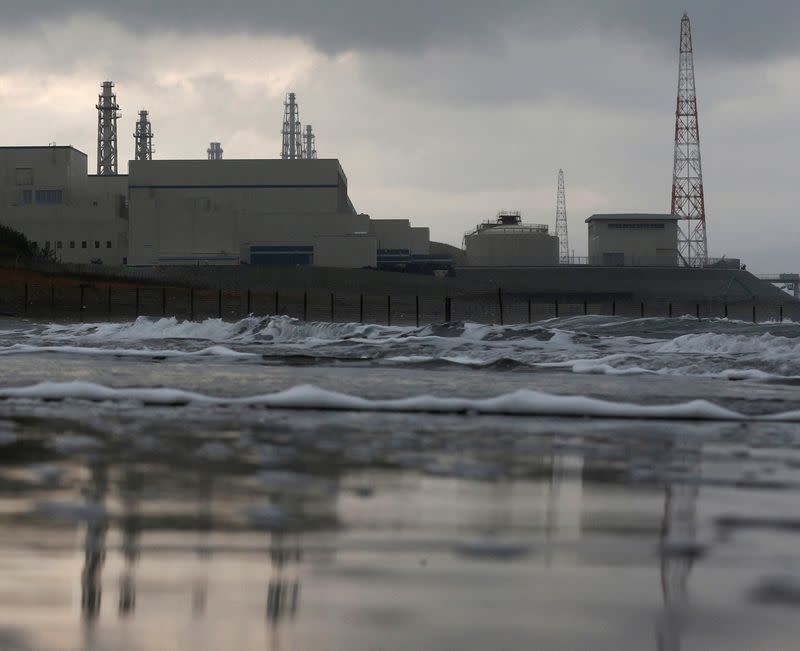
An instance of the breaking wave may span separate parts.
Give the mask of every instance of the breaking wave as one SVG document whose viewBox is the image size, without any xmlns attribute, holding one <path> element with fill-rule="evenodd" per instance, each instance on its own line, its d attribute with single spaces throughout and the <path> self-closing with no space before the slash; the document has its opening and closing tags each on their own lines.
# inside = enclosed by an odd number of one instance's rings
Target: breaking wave
<svg viewBox="0 0 800 651">
<path fill-rule="evenodd" d="M 51 353 L 177 358 L 209 357 L 269 360 L 303 357 L 390 366 L 442 366 L 529 371 L 548 369 L 583 374 L 628 375 L 645 374 L 705 376 L 731 380 L 800 381 L 800 325 L 791 322 L 754 324 L 724 319 L 664 318 L 631 319 L 619 317 L 585 316 L 549 320 L 533 324 L 502 326 L 460 322 L 413 327 L 299 321 L 288 317 L 249 317 L 233 323 L 214 318 L 199 322 L 141 317 L 128 323 L 49 324 L 0 332 L 0 355 Z"/>
<path fill-rule="evenodd" d="M 800 422 L 800 410 L 765 416 L 751 416 L 727 409 L 705 400 L 697 400 L 671 405 L 643 405 L 610 401 L 582 396 L 555 395 L 537 391 L 523 390 L 488 398 L 440 397 L 425 395 L 396 399 L 370 399 L 327 390 L 310 385 L 299 385 L 277 393 L 240 397 L 213 396 L 197 392 L 168 388 L 115 388 L 87 382 L 43 382 L 32 386 L 0 389 L 0 400 L 78 400 L 98 402 L 130 402 L 164 406 L 182 406 L 192 404 L 250 406 L 270 409 L 360 411 L 409 413 L 480 414 L 523 416 L 547 416 L 592 418 L 739 421 L 751 420 L 764 421 Z"/>
</svg>

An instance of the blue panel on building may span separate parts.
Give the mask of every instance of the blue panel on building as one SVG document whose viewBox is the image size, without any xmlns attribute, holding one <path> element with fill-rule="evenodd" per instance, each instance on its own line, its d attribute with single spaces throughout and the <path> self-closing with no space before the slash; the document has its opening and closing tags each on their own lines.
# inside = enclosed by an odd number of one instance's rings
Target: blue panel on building
<svg viewBox="0 0 800 651">
<path fill-rule="evenodd" d="M 305 253 L 283 253 L 277 252 L 275 253 L 259 253 L 251 254 L 250 261 L 252 265 L 279 266 L 310 265 L 313 263 L 313 254 Z"/>
</svg>

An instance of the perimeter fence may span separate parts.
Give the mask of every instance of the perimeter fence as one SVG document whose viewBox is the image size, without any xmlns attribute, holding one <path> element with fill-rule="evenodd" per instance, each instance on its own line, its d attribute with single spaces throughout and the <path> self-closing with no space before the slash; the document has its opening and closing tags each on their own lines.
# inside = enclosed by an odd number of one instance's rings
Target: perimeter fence
<svg viewBox="0 0 800 651">
<path fill-rule="evenodd" d="M 143 316 L 199 320 L 209 318 L 235 320 L 250 315 L 283 315 L 307 321 L 356 322 L 390 325 L 421 325 L 457 321 L 507 325 L 530 323 L 553 318 L 588 315 L 621 316 L 632 318 L 661 317 L 727 318 L 755 322 L 790 320 L 800 322 L 800 304 L 787 297 L 787 301 L 729 301 L 722 298 L 699 300 L 640 299 L 627 295 L 590 296 L 529 294 L 502 290 L 451 295 L 413 294 L 388 294 L 270 289 L 264 291 L 191 288 L 152 284 L 101 282 L 83 282 L 73 279 L 46 280 L 20 283 L 0 282 L 0 315 L 64 319 L 116 319 Z"/>
</svg>

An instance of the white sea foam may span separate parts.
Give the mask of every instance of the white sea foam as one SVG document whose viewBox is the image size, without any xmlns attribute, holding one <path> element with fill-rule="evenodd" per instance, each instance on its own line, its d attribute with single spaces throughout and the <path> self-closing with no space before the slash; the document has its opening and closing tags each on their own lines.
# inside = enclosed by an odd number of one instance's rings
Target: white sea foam
<svg viewBox="0 0 800 651">
<path fill-rule="evenodd" d="M 579 374 L 700 376 L 714 378 L 759 381 L 800 377 L 800 330 L 796 324 L 753 324 L 724 319 L 698 320 L 693 317 L 671 319 L 652 317 L 633 319 L 618 317 L 579 316 L 528 324 L 503 326 L 468 323 L 435 324 L 419 328 L 348 323 L 303 322 L 287 317 L 248 317 L 232 324 L 216 318 L 198 322 L 141 317 L 130 323 L 55 324 L 0 339 L 0 356 L 51 353 L 177 358 L 208 357 L 252 358 L 312 355 L 327 358 L 403 365 L 439 362 L 475 368 L 489 367 L 498 362 L 508 362 L 532 368 L 557 369 Z"/>
<path fill-rule="evenodd" d="M 235 358 L 243 358 L 258 357 L 255 353 L 240 352 L 220 345 L 212 346 L 195 351 L 186 351 L 167 349 L 133 348 L 107 348 L 69 345 L 53 346 L 37 346 L 25 344 L 15 344 L 0 348 L 0 356 L 48 353 L 56 353 L 78 355 L 97 356 L 154 357 L 174 358 L 179 357 L 211 357 L 215 356 Z"/>
<path fill-rule="evenodd" d="M 521 416 L 532 415 L 633 419 L 746 420 L 800 421 L 800 411 L 764 416 L 748 416 L 702 400 L 669 405 L 642 405 L 604 400 L 582 396 L 563 396 L 528 390 L 521 390 L 491 398 L 478 399 L 455 397 L 438 397 L 425 395 L 396 399 L 370 399 L 327 390 L 310 385 L 300 385 L 276 393 L 243 397 L 218 397 L 179 389 L 159 388 L 115 388 L 84 382 L 46 382 L 27 387 L 0 389 L 0 399 L 67 400 L 73 399 L 106 402 L 140 402 L 156 405 L 184 405 L 194 403 L 224 405 L 245 405 L 275 409 L 329 410 L 425 413 L 465 413 L 515 415 Z"/>
</svg>

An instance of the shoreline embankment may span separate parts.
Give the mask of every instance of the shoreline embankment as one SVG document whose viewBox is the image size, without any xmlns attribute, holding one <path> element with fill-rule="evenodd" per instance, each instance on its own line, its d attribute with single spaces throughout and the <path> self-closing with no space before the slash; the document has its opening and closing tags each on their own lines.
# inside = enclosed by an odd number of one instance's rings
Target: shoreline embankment
<svg viewBox="0 0 800 651">
<path fill-rule="evenodd" d="M 312 267 L 199 267 L 119 268 L 48 264 L 25 267 L 0 266 L 0 314 L 7 316 L 64 319 L 119 319 L 139 316 L 170 317 L 194 320 L 208 318 L 238 319 L 251 314 L 261 315 L 280 314 L 311 321 L 338 321 L 406 325 L 461 321 L 502 324 L 534 322 L 549 318 L 589 314 L 605 316 L 727 318 L 750 321 L 800 321 L 800 301 L 745 271 L 722 269 L 565 267 L 514 269 L 457 269 L 456 275 L 444 278 L 365 269 L 327 269 Z"/>
</svg>

